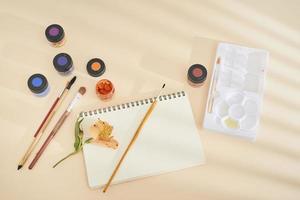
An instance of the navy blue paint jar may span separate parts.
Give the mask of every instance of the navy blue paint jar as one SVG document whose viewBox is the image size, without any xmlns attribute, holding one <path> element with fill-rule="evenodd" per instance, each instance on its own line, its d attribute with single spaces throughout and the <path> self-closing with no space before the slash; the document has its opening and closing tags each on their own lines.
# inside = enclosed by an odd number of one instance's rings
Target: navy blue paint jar
<svg viewBox="0 0 300 200">
<path fill-rule="evenodd" d="M 64 74 L 69 74 L 73 69 L 73 62 L 71 56 L 65 53 L 60 53 L 56 55 L 53 60 L 53 64 L 56 70 L 60 73 L 66 75 Z"/>
<path fill-rule="evenodd" d="M 44 96 L 48 94 L 49 90 L 48 82 L 45 76 L 41 74 L 32 74 L 34 75 L 30 76 L 27 82 L 28 87 L 32 93 L 33 92 L 35 95 L 40 96 Z"/>
</svg>

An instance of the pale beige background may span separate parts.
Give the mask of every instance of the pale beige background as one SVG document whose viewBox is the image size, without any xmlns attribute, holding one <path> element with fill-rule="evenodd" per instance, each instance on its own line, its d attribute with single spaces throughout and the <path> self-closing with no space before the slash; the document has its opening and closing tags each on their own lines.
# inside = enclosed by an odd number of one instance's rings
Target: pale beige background
<svg viewBox="0 0 300 200">
<path fill-rule="evenodd" d="M 278 0 L 258 1 L 251 0 L 237 1 L 230 0 L 222 1 L 174 1 L 170 0 L 152 1 L 95 1 L 38 1 L 28 0 L 24 1 L 0 0 L 0 129 L 0 158 L 1 162 L 0 179 L 0 199 L 125 199 L 288 199 L 300 199 L 300 78 L 300 4 L 299 0 L 283 1 Z M 166 82 L 171 83 L 171 79 L 180 79 L 188 91 L 191 100 L 196 122 L 204 145 L 207 164 L 202 166 L 164 175 L 144 179 L 114 186 L 105 195 L 96 190 L 90 190 L 87 185 L 82 155 L 77 155 L 56 169 L 50 168 L 53 163 L 67 153 L 72 150 L 74 118 L 79 111 L 94 105 L 102 106 L 120 101 L 129 96 L 155 91 L 166 74 L 169 78 Z M 193 89 L 187 86 L 185 80 L 186 68 L 191 61 L 191 54 L 193 50 L 194 36 L 206 37 L 218 40 L 230 41 L 269 50 L 271 55 L 267 76 L 261 127 L 255 143 L 224 135 L 209 132 L 201 127 L 208 84 L 201 88 Z M 53 70 L 51 63 L 53 56 L 62 51 L 70 53 L 74 59 L 76 70 L 74 74 L 81 76 L 62 107 L 63 109 L 81 84 L 88 86 L 87 94 L 66 122 L 33 171 L 25 170 L 16 171 L 18 161 L 29 143 L 36 128 L 55 97 L 70 76 L 62 77 Z M 96 97 L 93 90 L 96 79 L 90 78 L 85 71 L 85 64 L 91 57 L 102 57 L 108 67 L 104 77 L 114 80 L 117 90 L 114 100 L 103 105 Z M 26 86 L 27 77 L 36 72 L 40 72 L 47 75 L 52 90 L 45 98 L 38 98 L 31 95 Z M 62 24 L 66 31 L 67 39 L 66 45 L 59 49 L 50 47 L 44 37 L 44 30 L 47 25 L 54 22 Z M 216 42 L 207 42 L 208 53 L 200 56 L 207 65 L 210 73 L 209 56 Z M 175 83 L 169 87 L 177 87 Z"/>
</svg>

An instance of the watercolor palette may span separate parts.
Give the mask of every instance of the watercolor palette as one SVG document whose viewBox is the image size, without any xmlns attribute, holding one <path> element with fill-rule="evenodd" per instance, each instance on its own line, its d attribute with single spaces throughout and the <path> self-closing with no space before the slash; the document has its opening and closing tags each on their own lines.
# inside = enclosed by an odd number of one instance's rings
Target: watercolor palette
<svg viewBox="0 0 300 200">
<path fill-rule="evenodd" d="M 256 136 L 259 124 L 260 113 L 262 101 L 265 75 L 269 55 L 267 51 L 259 49 L 250 48 L 227 43 L 219 43 L 216 55 L 216 60 L 212 76 L 204 121 L 203 127 L 220 132 L 243 137 L 254 140 Z"/>
</svg>

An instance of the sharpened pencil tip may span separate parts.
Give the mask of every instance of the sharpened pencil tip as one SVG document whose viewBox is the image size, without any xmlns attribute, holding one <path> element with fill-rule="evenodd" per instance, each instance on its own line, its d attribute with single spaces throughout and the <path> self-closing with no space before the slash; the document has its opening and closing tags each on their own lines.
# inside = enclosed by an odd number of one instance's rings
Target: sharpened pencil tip
<svg viewBox="0 0 300 200">
<path fill-rule="evenodd" d="M 18 165 L 17 170 L 20 170 L 22 167 L 22 165 Z"/>
<path fill-rule="evenodd" d="M 163 84 L 162 89 L 165 87 L 165 84 Z"/>
</svg>

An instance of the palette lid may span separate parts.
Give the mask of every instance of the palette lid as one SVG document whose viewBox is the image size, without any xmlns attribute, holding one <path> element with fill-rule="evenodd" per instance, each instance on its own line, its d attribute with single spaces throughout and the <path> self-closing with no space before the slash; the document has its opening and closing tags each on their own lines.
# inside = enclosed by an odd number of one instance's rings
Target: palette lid
<svg viewBox="0 0 300 200">
<path fill-rule="evenodd" d="M 208 98 L 206 106 L 206 110 L 203 123 L 204 128 L 217 131 L 223 133 L 242 137 L 253 140 L 255 139 L 258 131 L 260 120 L 260 114 L 263 95 L 263 90 L 267 64 L 268 62 L 268 52 L 262 49 L 253 48 L 227 43 L 219 43 L 217 47 L 216 55 L 212 75 Z"/>
</svg>

